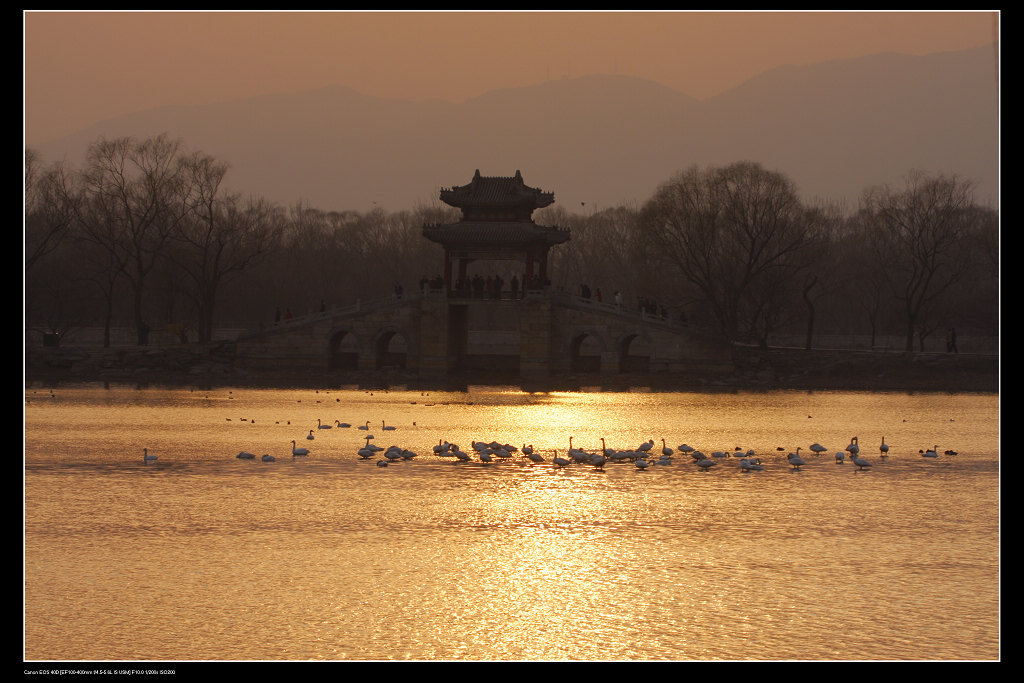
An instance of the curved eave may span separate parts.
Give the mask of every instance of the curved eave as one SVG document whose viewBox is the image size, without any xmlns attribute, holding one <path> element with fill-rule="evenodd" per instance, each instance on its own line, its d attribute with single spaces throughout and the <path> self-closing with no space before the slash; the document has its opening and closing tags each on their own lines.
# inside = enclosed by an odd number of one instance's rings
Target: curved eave
<svg viewBox="0 0 1024 683">
<path fill-rule="evenodd" d="M 423 227 L 423 236 L 434 242 L 453 247 L 474 246 L 533 244 L 553 245 L 563 243 L 571 238 L 570 231 L 526 222 L 463 222 L 459 223 Z"/>
</svg>

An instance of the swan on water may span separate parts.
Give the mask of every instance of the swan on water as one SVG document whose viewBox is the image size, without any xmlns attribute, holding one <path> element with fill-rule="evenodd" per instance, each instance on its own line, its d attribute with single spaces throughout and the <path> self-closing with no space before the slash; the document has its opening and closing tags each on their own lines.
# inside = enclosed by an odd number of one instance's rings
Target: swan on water
<svg viewBox="0 0 1024 683">
<path fill-rule="evenodd" d="M 718 464 L 714 459 L 703 458 L 696 461 L 696 463 L 702 471 L 708 471 L 712 467 Z"/>
<path fill-rule="evenodd" d="M 365 421 L 367 422 L 365 424 L 358 427 L 358 429 L 363 430 L 368 430 L 369 421 Z"/>
<path fill-rule="evenodd" d="M 237 453 L 236 458 L 241 459 L 255 459 L 255 454 L 244 451 Z"/>
<path fill-rule="evenodd" d="M 277 459 L 273 456 L 268 454 L 264 454 L 260 459 L 264 462 L 272 462 L 276 460 Z"/>
<path fill-rule="evenodd" d="M 793 466 L 794 470 L 799 470 L 800 466 L 806 465 L 806 462 L 800 457 L 799 453 L 801 448 L 797 446 L 796 453 L 790 453 L 787 457 L 789 463 Z"/>
<path fill-rule="evenodd" d="M 879 450 L 880 448 L 880 457 L 887 457 L 889 450 L 889 444 L 885 444 L 885 438 L 883 435 Z"/>
<path fill-rule="evenodd" d="M 348 423 L 343 423 L 337 420 L 336 419 L 336 423 L 339 428 L 350 428 L 352 424 Z"/>
<path fill-rule="evenodd" d="M 382 430 L 388 431 L 392 431 L 396 429 L 394 426 L 390 426 L 386 425 L 384 420 L 382 420 Z"/>
<path fill-rule="evenodd" d="M 845 453 L 842 451 L 837 451 L 835 454 L 836 463 L 842 465 L 845 461 Z"/>
<path fill-rule="evenodd" d="M 307 440 L 313 440 L 315 439 L 313 430 L 310 430 L 309 434 L 306 437 Z"/>
<path fill-rule="evenodd" d="M 753 458 L 742 458 L 740 461 L 740 467 L 742 471 L 762 471 L 764 468 L 759 459 Z"/>
<path fill-rule="evenodd" d="M 159 456 L 153 455 L 148 453 L 148 448 L 144 448 L 143 461 L 146 462 L 152 462 L 157 460 Z"/>
<path fill-rule="evenodd" d="M 858 471 L 862 470 L 867 467 L 872 467 L 871 463 L 865 459 L 860 457 L 858 454 L 855 453 L 851 455 L 851 460 L 853 464 L 857 465 Z"/>
<path fill-rule="evenodd" d="M 828 450 L 827 448 L 816 442 L 809 447 L 811 451 L 815 453 L 815 455 L 820 455 L 824 452 Z"/>
<path fill-rule="evenodd" d="M 936 444 L 934 447 L 922 453 L 923 457 L 935 458 L 938 457 L 937 446 Z"/>
<path fill-rule="evenodd" d="M 329 429 L 333 428 L 333 425 L 329 424 L 323 424 L 319 418 L 317 419 L 318 425 L 318 429 Z"/>
<path fill-rule="evenodd" d="M 562 467 L 568 466 L 572 462 L 568 459 L 558 455 L 556 449 L 552 460 L 553 466 Z"/>
<path fill-rule="evenodd" d="M 309 450 L 306 448 L 297 447 L 295 442 L 293 439 L 292 443 L 292 452 L 293 456 L 304 456 L 309 454 Z"/>
</svg>

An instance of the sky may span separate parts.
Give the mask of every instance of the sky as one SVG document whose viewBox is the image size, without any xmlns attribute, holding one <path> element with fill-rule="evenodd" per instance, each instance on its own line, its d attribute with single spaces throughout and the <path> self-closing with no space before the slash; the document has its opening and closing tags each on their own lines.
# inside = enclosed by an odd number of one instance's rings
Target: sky
<svg viewBox="0 0 1024 683">
<path fill-rule="evenodd" d="M 339 84 L 373 96 L 418 100 L 432 98 L 461 102 L 491 90 L 531 85 L 554 79 L 592 74 L 620 74 L 646 78 L 700 99 L 719 94 L 770 68 L 787 64 L 805 64 L 893 51 L 916 55 L 978 47 L 997 41 L 999 11 L 889 12 L 697 12 L 684 11 L 466 12 L 445 11 L 337 12 L 100 12 L 24 11 L 24 133 L 27 146 L 68 135 L 105 119 L 167 105 L 199 105 L 279 92 L 295 92 Z"/>
</svg>

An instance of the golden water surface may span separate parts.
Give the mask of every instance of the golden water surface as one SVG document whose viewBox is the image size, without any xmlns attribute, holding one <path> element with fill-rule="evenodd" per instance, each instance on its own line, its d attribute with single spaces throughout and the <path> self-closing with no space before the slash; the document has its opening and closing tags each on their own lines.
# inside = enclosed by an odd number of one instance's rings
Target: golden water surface
<svg viewBox="0 0 1024 683">
<path fill-rule="evenodd" d="M 135 388 L 90 386 L 25 391 L 25 658 L 29 660 L 974 660 L 999 658 L 999 397 L 991 395 L 835 393 L 675 393 L 625 392 L 527 393 L 514 388 L 473 387 L 467 392 Z M 575 448 L 632 449 L 653 439 L 652 464 L 665 446 L 674 450 L 670 462 L 640 470 L 631 462 L 553 466 L 552 457 L 567 454 L 570 437 Z M 685 442 L 706 452 L 753 449 L 766 469 L 743 473 L 737 457 L 722 457 L 706 472 L 676 448 Z M 546 461 L 536 465 L 520 454 L 485 465 L 471 448 L 473 440 L 532 446 Z M 357 455 L 371 433 L 379 446 L 399 445 L 418 454 L 382 467 Z M 870 469 L 834 459 L 856 435 Z M 441 441 L 457 443 L 474 458 L 466 464 L 431 451 Z M 784 456 L 799 447 L 807 464 L 795 470 Z M 819 457 L 807 450 L 816 441 L 830 449 Z M 938 445 L 939 458 L 924 458 L 919 451 Z M 292 439 L 311 454 L 293 458 Z M 878 449 L 883 437 L 891 449 L 884 459 Z M 143 447 L 158 460 L 143 462 Z"/>
</svg>

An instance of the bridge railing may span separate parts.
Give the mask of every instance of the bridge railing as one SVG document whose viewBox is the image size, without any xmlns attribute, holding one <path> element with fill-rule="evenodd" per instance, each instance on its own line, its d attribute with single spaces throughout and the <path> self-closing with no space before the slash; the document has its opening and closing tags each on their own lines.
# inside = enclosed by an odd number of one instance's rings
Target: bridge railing
<svg viewBox="0 0 1024 683">
<path fill-rule="evenodd" d="M 674 328 L 683 329 L 690 326 L 682 320 L 673 319 L 667 314 L 654 313 L 639 307 L 632 307 L 612 302 L 599 301 L 595 298 L 561 292 L 552 292 L 551 298 L 561 303 L 571 305 L 578 308 L 598 311 L 605 314 L 623 316 L 650 323 L 654 323 Z"/>
<path fill-rule="evenodd" d="M 239 333 L 239 339 L 255 336 L 271 331 L 290 329 L 319 321 L 373 310 L 404 301 L 419 299 L 430 294 L 436 296 L 444 293 L 435 291 L 424 293 L 415 292 L 407 294 L 386 296 L 367 300 L 357 299 L 352 304 L 328 306 L 322 310 L 279 320 L 272 323 L 260 323 L 258 327 Z"/>
<path fill-rule="evenodd" d="M 371 311 L 400 302 L 421 299 L 427 297 L 443 297 L 456 301 L 502 302 L 539 297 L 547 297 L 558 303 L 605 314 L 625 317 L 678 329 L 688 328 L 688 323 L 639 308 L 609 302 L 549 289 L 533 289 L 485 293 L 481 295 L 470 293 L 427 288 L 420 291 L 365 300 L 359 299 L 350 304 L 331 307 L 267 324 L 261 323 L 258 328 L 243 332 L 238 335 L 239 339 L 260 335 L 268 331 L 289 329 L 327 319 Z"/>
</svg>

